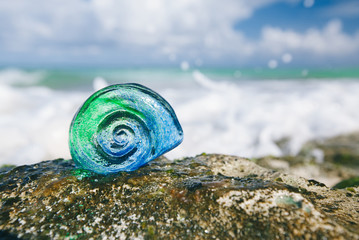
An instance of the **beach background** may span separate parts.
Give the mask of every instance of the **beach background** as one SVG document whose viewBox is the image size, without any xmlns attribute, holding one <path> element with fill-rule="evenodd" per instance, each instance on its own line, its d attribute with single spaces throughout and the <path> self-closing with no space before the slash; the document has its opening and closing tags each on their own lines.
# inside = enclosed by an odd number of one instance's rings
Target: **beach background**
<svg viewBox="0 0 359 240">
<path fill-rule="evenodd" d="M 158 92 L 172 105 L 184 130 L 184 142 L 165 156 L 172 159 L 204 153 L 219 153 L 249 157 L 296 155 L 306 141 L 359 131 L 359 27 L 353 23 L 359 21 L 359 5 L 357 1 L 272 0 L 244 1 L 178 1 L 174 2 L 158 0 L 148 1 L 115 1 L 107 0 L 30 2 L 22 1 L 0 1 L 0 164 L 23 165 L 56 158 L 70 158 L 68 143 L 68 131 L 73 116 L 82 103 L 95 91 L 110 84 L 133 82 L 142 84 Z M 288 147 L 283 148 L 278 145 L 285 138 Z"/>
</svg>

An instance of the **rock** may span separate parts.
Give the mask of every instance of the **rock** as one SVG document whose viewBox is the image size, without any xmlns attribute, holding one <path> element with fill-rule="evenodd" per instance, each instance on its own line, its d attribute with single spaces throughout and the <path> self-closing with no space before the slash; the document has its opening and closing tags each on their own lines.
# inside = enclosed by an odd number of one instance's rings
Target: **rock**
<svg viewBox="0 0 359 240">
<path fill-rule="evenodd" d="M 322 151 L 322 161 L 326 163 L 330 163 L 334 164 L 338 166 L 342 166 L 359 170 L 359 132 L 353 132 L 353 133 L 341 135 L 330 138 L 323 139 L 319 139 L 307 142 L 302 148 L 300 155 L 313 155 L 313 152 L 318 151 Z"/>
<path fill-rule="evenodd" d="M 192 158 L 170 161 L 163 157 L 156 160 L 134 172 L 126 172 L 105 176 L 95 174 L 76 168 L 71 160 L 62 160 L 46 161 L 33 165 L 17 167 L 9 171 L 0 173 L 0 231 L 0 236 L 4 238 L 37 239 L 224 239 L 359 239 L 359 187 L 349 190 L 331 190 L 321 183 L 263 168 L 248 160 L 238 157 L 222 155 L 202 155 Z"/>
<path fill-rule="evenodd" d="M 344 180 L 335 185 L 333 188 L 340 188 L 355 187 L 359 187 L 359 176 L 357 177 L 355 177 L 347 179 Z"/>
<path fill-rule="evenodd" d="M 0 175 L 3 171 L 4 172 L 8 171 L 16 167 L 16 165 L 6 164 L 4 164 L 0 166 Z"/>
<path fill-rule="evenodd" d="M 310 179 L 312 178 L 324 183 L 328 186 L 334 186 L 344 180 L 358 177 L 359 169 L 359 132 L 354 132 L 352 133 L 324 139 L 318 139 L 307 142 L 296 156 L 292 156 L 288 155 L 280 157 L 268 156 L 252 160 L 258 164 L 258 165 L 275 170 L 299 176 Z M 286 153 L 285 148 L 290 139 L 285 138 L 278 141 L 277 145 L 282 149 L 283 153 Z"/>
</svg>

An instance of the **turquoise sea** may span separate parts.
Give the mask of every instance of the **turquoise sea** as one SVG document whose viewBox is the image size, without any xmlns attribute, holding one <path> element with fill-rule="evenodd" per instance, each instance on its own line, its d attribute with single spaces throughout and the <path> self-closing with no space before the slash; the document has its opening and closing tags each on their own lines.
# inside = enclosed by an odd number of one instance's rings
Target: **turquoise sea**
<svg viewBox="0 0 359 240">
<path fill-rule="evenodd" d="M 24 71 L 24 73 L 38 75 L 37 81 L 28 81 L 25 79 L 14 79 L 13 84 L 19 86 L 27 86 L 31 84 L 45 86 L 56 89 L 63 89 L 72 90 L 85 89 L 89 90 L 92 86 L 93 79 L 100 76 L 105 79 L 108 83 L 113 84 L 127 82 L 135 82 L 154 85 L 158 84 L 166 86 L 174 86 L 178 84 L 190 84 L 192 76 L 193 68 L 186 71 L 179 68 L 96 68 L 85 67 L 81 68 L 49 68 L 41 69 L 27 68 L 23 69 L 9 68 L 0 68 L 0 75 L 7 71 Z M 325 69 L 307 69 L 303 68 L 293 69 L 246 68 L 202 68 L 197 69 L 211 79 L 215 81 L 229 81 L 233 82 L 250 80 L 254 81 L 263 80 L 308 80 L 313 79 L 324 80 L 347 79 L 359 79 L 359 67 L 357 68 Z"/>
</svg>

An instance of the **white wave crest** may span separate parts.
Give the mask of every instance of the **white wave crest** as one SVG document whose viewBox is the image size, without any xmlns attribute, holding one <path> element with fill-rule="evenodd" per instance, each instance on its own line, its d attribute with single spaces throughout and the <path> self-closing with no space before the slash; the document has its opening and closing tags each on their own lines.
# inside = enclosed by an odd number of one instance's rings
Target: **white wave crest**
<svg viewBox="0 0 359 240">
<path fill-rule="evenodd" d="M 8 84 L 12 85 L 14 84 L 31 85 L 35 84 L 39 82 L 44 78 L 45 74 L 45 72 L 41 71 L 30 72 L 19 69 L 13 68 L 7 68 L 9 69 L 4 69 L 0 71 L 0 84 L 4 84 L 8 85 Z"/>
</svg>

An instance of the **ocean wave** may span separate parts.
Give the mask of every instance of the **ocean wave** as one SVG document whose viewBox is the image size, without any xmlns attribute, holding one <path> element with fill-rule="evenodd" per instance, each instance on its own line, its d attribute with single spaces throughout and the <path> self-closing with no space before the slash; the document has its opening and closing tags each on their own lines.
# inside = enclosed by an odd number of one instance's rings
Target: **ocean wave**
<svg viewBox="0 0 359 240">
<path fill-rule="evenodd" d="M 179 147 L 167 154 L 168 158 L 175 158 L 194 155 L 204 152 L 230 154 L 248 157 L 268 155 L 296 154 L 300 149 L 303 143 L 311 139 L 331 136 L 359 129 L 359 111 L 357 111 L 359 102 L 359 80 L 303 80 L 229 81 L 214 81 L 199 71 L 194 71 L 190 76 L 191 85 L 174 83 L 173 88 L 167 81 L 164 87 L 156 89 L 173 107 L 184 129 L 184 141 Z M 16 87 L 12 84 L 17 81 L 4 77 L 12 75 L 1 71 L 0 76 L 0 115 L 0 131 L 2 136 L 0 140 L 0 164 L 10 163 L 16 165 L 33 163 L 48 159 L 61 158 L 70 158 L 68 146 L 68 130 L 72 117 L 92 91 L 74 91 L 56 90 L 41 86 Z M 108 84 L 103 78 L 99 77 L 93 81 L 93 86 L 97 89 Z M 277 143 L 282 139 L 289 139 L 287 152 L 280 148 Z M 24 76 L 15 71 L 11 74 L 25 77 L 20 81 L 40 77 L 36 74 Z"/>
<path fill-rule="evenodd" d="M 14 68 L 6 68 L 8 69 L 4 69 L 0 70 L 0 84 L 13 85 L 34 85 L 34 84 L 38 83 L 45 78 L 46 74 L 44 71 L 25 71 L 20 69 Z"/>
</svg>

